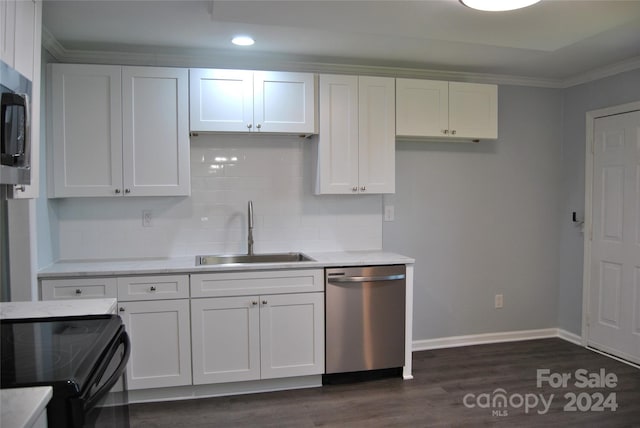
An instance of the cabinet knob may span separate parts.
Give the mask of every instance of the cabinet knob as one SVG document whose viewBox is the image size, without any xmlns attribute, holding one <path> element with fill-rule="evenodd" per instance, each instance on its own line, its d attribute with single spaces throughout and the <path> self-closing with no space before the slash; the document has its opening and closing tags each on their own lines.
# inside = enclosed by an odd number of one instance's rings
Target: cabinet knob
<svg viewBox="0 0 640 428">
<path fill-rule="evenodd" d="M 256 301 L 252 301 L 251 304 L 253 306 L 257 306 L 258 302 Z"/>
<path fill-rule="evenodd" d="M 131 190 L 127 188 L 126 190 L 125 188 L 125 193 L 127 194 L 131 193 Z"/>
<path fill-rule="evenodd" d="M 265 305 L 269 304 L 268 303 L 268 301 L 266 300 L 262 300 L 262 304 Z"/>
<path fill-rule="evenodd" d="M 353 186 L 352 189 L 353 192 L 357 192 L 358 188 L 357 186 Z"/>
<path fill-rule="evenodd" d="M 441 132 L 444 132 L 442 133 L 446 135 L 450 132 L 448 131 L 450 130 L 446 129 Z"/>
<path fill-rule="evenodd" d="M 149 290 L 152 291 L 156 291 L 156 286 L 150 286 Z"/>
<path fill-rule="evenodd" d="M 82 290 L 80 289 L 76 289 L 75 292 L 76 295 L 80 295 L 82 294 Z"/>
<path fill-rule="evenodd" d="M 250 129 L 252 128 L 252 124 L 247 124 L 247 128 Z"/>
<path fill-rule="evenodd" d="M 362 191 L 366 191 L 366 186 L 362 185 L 364 186 L 361 186 L 360 190 Z"/>
<path fill-rule="evenodd" d="M 257 124 L 256 127 L 257 129 L 261 129 L 261 124 Z"/>
<path fill-rule="evenodd" d="M 452 130 L 451 133 L 453 135 L 457 134 L 456 133 L 456 130 Z"/>
<path fill-rule="evenodd" d="M 120 194 L 121 192 L 121 190 L 119 189 L 115 189 L 115 194 Z"/>
<path fill-rule="evenodd" d="M 121 307 L 123 306 L 119 307 L 119 311 L 121 312 L 125 312 L 125 307 Z"/>
</svg>

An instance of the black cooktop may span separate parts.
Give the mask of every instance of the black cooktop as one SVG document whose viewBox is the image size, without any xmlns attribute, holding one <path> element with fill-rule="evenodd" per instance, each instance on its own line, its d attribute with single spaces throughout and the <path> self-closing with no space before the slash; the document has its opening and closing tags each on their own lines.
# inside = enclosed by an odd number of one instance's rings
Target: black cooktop
<svg viewBox="0 0 640 428">
<path fill-rule="evenodd" d="M 1 360 L 1 387 L 5 388 L 49 385 L 58 390 L 65 390 L 66 396 L 79 394 L 89 387 L 87 383 L 101 358 L 123 327 L 121 320 L 117 315 L 94 315 L 92 316 L 33 319 L 1 320 L 1 346 L 0 350 Z"/>
</svg>

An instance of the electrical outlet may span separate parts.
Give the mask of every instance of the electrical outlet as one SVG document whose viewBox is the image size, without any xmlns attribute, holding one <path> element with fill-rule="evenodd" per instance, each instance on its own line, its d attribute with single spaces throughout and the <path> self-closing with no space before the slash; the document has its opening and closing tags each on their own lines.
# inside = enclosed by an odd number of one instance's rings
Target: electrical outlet
<svg viewBox="0 0 640 428">
<path fill-rule="evenodd" d="M 394 207 L 393 205 L 385 205 L 384 208 L 384 221 L 394 221 L 395 212 Z"/>
<path fill-rule="evenodd" d="M 503 308 L 503 294 L 496 294 L 495 297 L 495 308 L 498 309 Z"/>
<path fill-rule="evenodd" d="M 152 225 L 152 212 L 149 210 L 143 210 L 142 213 L 142 226 L 145 227 L 151 227 Z"/>
</svg>

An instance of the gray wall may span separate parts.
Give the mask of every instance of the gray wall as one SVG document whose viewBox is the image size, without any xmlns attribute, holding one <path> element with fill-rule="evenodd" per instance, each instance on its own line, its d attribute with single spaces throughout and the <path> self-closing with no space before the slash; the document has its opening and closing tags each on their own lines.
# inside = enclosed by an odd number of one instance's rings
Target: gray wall
<svg viewBox="0 0 640 428">
<path fill-rule="evenodd" d="M 560 263 L 558 301 L 558 326 L 573 333 L 581 334 L 582 314 L 583 233 L 568 221 L 571 211 L 578 211 L 582 216 L 584 212 L 585 194 L 585 158 L 586 136 L 586 112 L 640 100 L 640 70 L 635 70 L 585 84 L 572 87 L 563 91 L 563 111 L 564 115 L 563 134 L 562 188 L 562 223 L 560 245 Z"/>
<path fill-rule="evenodd" d="M 500 86 L 499 91 L 499 141 L 475 144 L 449 143 L 397 142 L 396 194 L 385 196 L 384 202 L 395 206 L 396 220 L 383 225 L 383 249 L 415 257 L 414 340 L 483 333 L 557 327 L 558 260 L 561 196 L 562 104 L 561 90 L 507 86 Z M 504 294 L 504 309 L 494 309 L 494 295 Z"/>
</svg>

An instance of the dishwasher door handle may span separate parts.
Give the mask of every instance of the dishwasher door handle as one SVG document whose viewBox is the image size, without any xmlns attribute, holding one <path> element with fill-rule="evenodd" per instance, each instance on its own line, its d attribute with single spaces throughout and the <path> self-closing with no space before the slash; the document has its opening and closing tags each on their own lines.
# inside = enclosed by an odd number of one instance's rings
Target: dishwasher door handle
<svg viewBox="0 0 640 428">
<path fill-rule="evenodd" d="M 350 276 L 330 277 L 326 278 L 328 283 L 351 283 L 374 282 L 384 281 L 403 280 L 406 278 L 406 274 L 395 274 L 397 275 L 374 276 Z"/>
</svg>

